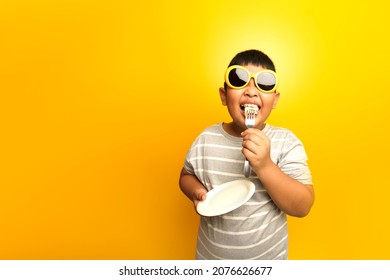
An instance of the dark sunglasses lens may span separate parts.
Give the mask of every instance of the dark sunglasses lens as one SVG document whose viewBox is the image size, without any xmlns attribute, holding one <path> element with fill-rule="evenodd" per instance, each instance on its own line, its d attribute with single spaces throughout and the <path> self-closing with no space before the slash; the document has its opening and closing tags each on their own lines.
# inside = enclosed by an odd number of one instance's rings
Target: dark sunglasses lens
<svg viewBox="0 0 390 280">
<path fill-rule="evenodd" d="M 230 70 L 228 77 L 230 84 L 235 87 L 240 87 L 244 86 L 247 82 L 249 78 L 248 73 L 242 69 L 238 68 L 237 68 Z"/>
<path fill-rule="evenodd" d="M 264 73 L 260 73 L 257 77 L 257 80 L 256 80 L 258 87 L 265 91 L 270 91 L 275 88 L 276 82 L 276 77 L 273 73 L 267 72 L 262 72 Z"/>
</svg>

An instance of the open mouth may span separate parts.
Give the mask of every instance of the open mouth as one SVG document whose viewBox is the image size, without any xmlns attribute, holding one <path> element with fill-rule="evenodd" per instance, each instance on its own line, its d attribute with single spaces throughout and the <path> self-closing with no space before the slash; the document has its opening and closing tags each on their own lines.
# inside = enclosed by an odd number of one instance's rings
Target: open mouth
<svg viewBox="0 0 390 280">
<path fill-rule="evenodd" d="M 242 104 L 241 103 L 240 108 L 243 112 L 245 111 L 245 107 L 253 107 L 253 106 L 257 107 L 257 110 L 260 110 L 261 107 L 257 105 L 253 104 Z"/>
</svg>

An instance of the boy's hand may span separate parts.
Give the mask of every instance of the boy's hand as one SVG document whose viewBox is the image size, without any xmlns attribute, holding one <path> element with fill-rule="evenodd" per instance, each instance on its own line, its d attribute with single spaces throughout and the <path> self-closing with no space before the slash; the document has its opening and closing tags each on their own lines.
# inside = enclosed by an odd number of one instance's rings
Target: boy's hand
<svg viewBox="0 0 390 280">
<path fill-rule="evenodd" d="M 241 133 L 243 140 L 243 144 L 242 142 L 243 147 L 242 152 L 246 158 L 251 164 L 252 168 L 255 172 L 260 170 L 264 167 L 271 162 L 270 151 L 270 142 L 269 138 L 265 135 L 263 131 L 255 128 L 250 128 Z"/>
<path fill-rule="evenodd" d="M 206 198 L 207 190 L 202 183 L 198 180 L 196 176 L 187 172 L 183 167 L 180 175 L 179 184 L 181 189 L 186 196 L 193 202 L 196 211 L 196 208 L 199 202 L 205 200 Z"/>
<path fill-rule="evenodd" d="M 206 199 L 207 190 L 204 188 L 202 189 L 198 189 L 194 191 L 193 195 L 192 200 L 194 204 L 195 210 L 197 206 L 197 204 L 201 201 L 202 201 Z"/>
</svg>

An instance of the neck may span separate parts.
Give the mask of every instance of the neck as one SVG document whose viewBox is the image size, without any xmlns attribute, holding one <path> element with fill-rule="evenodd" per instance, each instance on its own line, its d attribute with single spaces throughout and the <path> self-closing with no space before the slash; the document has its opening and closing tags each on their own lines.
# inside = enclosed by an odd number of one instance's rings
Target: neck
<svg viewBox="0 0 390 280">
<path fill-rule="evenodd" d="M 223 127 L 226 132 L 231 135 L 237 137 L 241 137 L 241 133 L 248 128 L 244 127 L 242 127 L 238 125 L 233 122 L 229 123 L 223 123 Z M 257 125 L 255 128 L 262 130 L 264 129 L 265 125 L 265 123 L 264 123 Z"/>
</svg>

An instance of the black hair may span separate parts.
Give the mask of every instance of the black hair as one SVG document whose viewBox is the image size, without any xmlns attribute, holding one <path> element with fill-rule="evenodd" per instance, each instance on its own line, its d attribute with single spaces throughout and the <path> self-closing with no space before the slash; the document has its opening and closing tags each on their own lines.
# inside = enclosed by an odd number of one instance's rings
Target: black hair
<svg viewBox="0 0 390 280">
<path fill-rule="evenodd" d="M 233 65 L 239 65 L 243 66 L 247 65 L 252 64 L 256 66 L 261 66 L 266 69 L 273 70 L 275 73 L 276 71 L 274 64 L 270 58 L 264 53 L 261 51 L 253 49 L 249 50 L 248 50 L 237 53 L 228 66 L 229 67 Z M 224 84 L 225 91 L 227 87 L 226 81 Z"/>
<path fill-rule="evenodd" d="M 247 50 L 239 53 L 233 58 L 228 67 L 232 66 L 233 65 L 240 65 L 244 66 L 250 64 L 252 64 L 256 66 L 261 66 L 264 68 L 275 71 L 276 72 L 274 64 L 270 58 L 264 53 L 263 52 L 258 50 L 253 49 L 251 50 Z"/>
</svg>

